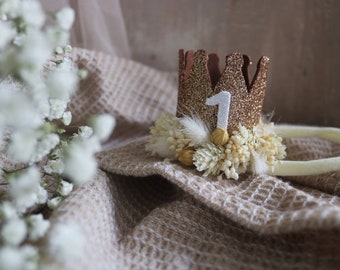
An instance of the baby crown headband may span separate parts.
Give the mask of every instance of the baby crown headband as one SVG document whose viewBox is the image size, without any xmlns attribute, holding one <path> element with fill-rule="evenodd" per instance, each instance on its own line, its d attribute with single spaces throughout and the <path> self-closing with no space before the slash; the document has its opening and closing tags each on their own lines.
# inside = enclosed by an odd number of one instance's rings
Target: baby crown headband
<svg viewBox="0 0 340 270">
<path fill-rule="evenodd" d="M 318 137 L 335 142 L 340 144 L 340 130 L 336 128 L 328 128 L 282 125 L 276 125 L 262 121 L 261 113 L 266 87 L 269 58 L 264 56 L 258 61 L 257 68 L 253 80 L 249 82 L 248 74 L 249 58 L 239 53 L 234 53 L 227 56 L 225 69 L 220 73 L 218 62 L 217 54 L 208 54 L 203 50 L 185 52 L 180 49 L 179 54 L 179 81 L 177 111 L 176 116 L 169 114 L 164 114 L 155 121 L 155 125 L 151 129 L 151 138 L 145 149 L 161 157 L 169 159 L 176 159 L 185 166 L 193 166 L 199 171 L 205 172 L 202 176 L 215 175 L 221 178 L 224 174 L 227 178 L 238 179 L 240 173 L 250 172 L 256 174 L 267 174 L 283 176 L 290 176 L 325 173 L 340 169 L 340 157 L 308 161 L 290 161 L 282 160 L 286 157 L 285 146 L 282 142 L 282 137 Z"/>
</svg>

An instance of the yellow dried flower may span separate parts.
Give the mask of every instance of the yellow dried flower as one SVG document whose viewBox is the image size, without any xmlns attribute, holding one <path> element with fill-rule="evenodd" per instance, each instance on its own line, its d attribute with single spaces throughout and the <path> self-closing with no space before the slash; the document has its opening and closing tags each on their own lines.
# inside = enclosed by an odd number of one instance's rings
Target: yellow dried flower
<svg viewBox="0 0 340 270">
<path fill-rule="evenodd" d="M 227 130 L 221 128 L 217 128 L 212 132 L 211 136 L 211 140 L 214 144 L 218 146 L 222 146 L 226 144 L 227 143 L 229 138 L 229 134 L 228 134 Z"/>
<path fill-rule="evenodd" d="M 192 149 L 183 149 L 179 154 L 178 161 L 179 159 L 180 163 L 186 166 L 192 166 L 193 164 L 193 158 L 194 150 Z"/>
</svg>

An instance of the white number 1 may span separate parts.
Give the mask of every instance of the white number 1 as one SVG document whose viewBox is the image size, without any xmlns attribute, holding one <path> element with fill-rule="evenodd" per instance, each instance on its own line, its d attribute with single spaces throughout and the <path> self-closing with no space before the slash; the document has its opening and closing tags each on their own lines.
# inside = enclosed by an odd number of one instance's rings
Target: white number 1
<svg viewBox="0 0 340 270">
<path fill-rule="evenodd" d="M 206 103 L 204 104 L 211 106 L 218 105 L 217 126 L 219 128 L 226 130 L 228 126 L 229 111 L 230 107 L 231 96 L 230 92 L 226 91 L 222 91 L 217 94 L 211 97 L 206 99 Z"/>
</svg>

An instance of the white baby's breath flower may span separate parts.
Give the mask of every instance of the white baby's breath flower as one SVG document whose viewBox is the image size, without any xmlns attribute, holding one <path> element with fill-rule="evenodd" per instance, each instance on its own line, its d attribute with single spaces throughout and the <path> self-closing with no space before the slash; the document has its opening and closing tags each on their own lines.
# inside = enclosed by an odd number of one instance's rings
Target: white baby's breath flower
<svg viewBox="0 0 340 270">
<path fill-rule="evenodd" d="M 65 197 L 69 195 L 73 189 L 73 184 L 65 181 L 61 181 L 59 186 L 58 191 L 61 196 Z"/>
<path fill-rule="evenodd" d="M 68 7 L 66 7 L 56 13 L 55 16 L 56 21 L 61 28 L 65 30 L 69 30 L 71 27 L 74 21 L 75 15 L 74 10 Z"/>
<path fill-rule="evenodd" d="M 44 24 L 45 20 L 45 15 L 42 9 L 40 2 L 36 0 L 24 0 L 26 1 L 22 1 L 20 6 L 21 8 L 21 15 L 27 24 L 34 27 L 39 28 Z"/>
<path fill-rule="evenodd" d="M 19 6 L 20 4 L 20 0 L 2 0 L 0 6 L 0 13 L 4 14 L 8 14 L 11 17 L 15 17 L 18 15 L 18 11 L 20 10 Z"/>
<path fill-rule="evenodd" d="M 47 220 L 43 219 L 43 218 L 42 214 L 35 214 L 37 215 L 32 215 L 28 216 L 26 220 L 28 225 L 29 231 L 29 239 L 33 241 L 35 241 L 39 239 L 43 236 L 44 236 L 50 225 L 50 222 Z"/>
<path fill-rule="evenodd" d="M 52 160 L 48 160 L 47 164 L 44 167 L 44 171 L 49 174 L 53 173 L 62 174 L 64 170 L 64 163 L 62 159 L 58 158 L 59 159 Z"/>
<path fill-rule="evenodd" d="M 10 40 L 14 38 L 15 34 L 15 30 L 11 27 L 9 23 L 0 21 L 0 50 L 1 50 L 8 44 Z"/>
<path fill-rule="evenodd" d="M 55 50 L 55 53 L 58 54 L 63 54 L 64 52 L 63 47 L 62 49 L 59 45 Z"/>
<path fill-rule="evenodd" d="M 65 149 L 66 153 L 65 158 L 65 167 L 64 174 L 71 179 L 74 184 L 80 185 L 85 183 L 91 180 L 94 176 L 97 168 L 97 164 L 96 160 L 93 155 L 94 153 L 93 144 L 85 140 L 79 138 L 75 138 L 69 145 L 67 149 Z"/>
<path fill-rule="evenodd" d="M 64 46 L 68 44 L 69 42 L 69 33 L 66 31 L 57 27 L 51 26 L 53 27 L 47 27 L 46 32 L 46 36 L 51 45 L 55 47 L 58 46 Z"/>
<path fill-rule="evenodd" d="M 81 138 L 86 139 L 91 137 L 93 133 L 94 132 L 92 128 L 87 126 L 80 126 L 79 129 L 78 133 Z"/>
<path fill-rule="evenodd" d="M 104 141 L 108 139 L 111 134 L 113 129 L 114 129 L 116 122 L 114 117 L 108 114 L 104 114 L 100 115 L 91 116 L 89 122 L 94 131 L 94 134 L 102 141 Z"/>
<path fill-rule="evenodd" d="M 48 199 L 47 204 L 48 207 L 53 210 L 54 209 L 58 208 L 58 207 L 62 201 L 62 197 L 58 196 L 59 197 L 55 197 L 51 199 Z"/>
<path fill-rule="evenodd" d="M 37 202 L 38 204 L 42 204 L 46 203 L 46 202 L 48 198 L 48 192 L 43 187 L 39 185 L 37 193 Z"/>
<path fill-rule="evenodd" d="M 40 174 L 39 170 L 35 167 L 30 167 L 15 177 L 10 179 L 9 183 L 10 189 L 10 193 L 14 199 L 16 206 L 19 211 L 24 211 L 28 208 L 34 205 L 37 201 L 37 194 L 39 190 L 40 182 Z"/>
<path fill-rule="evenodd" d="M 5 246 L 0 249 L 0 269 L 13 270 L 22 270 L 24 266 L 25 258 L 24 254 L 18 249 L 19 248 L 9 246 Z"/>
<path fill-rule="evenodd" d="M 28 162 L 31 158 L 36 146 L 38 138 L 38 133 L 34 130 L 21 130 L 23 131 L 18 131 L 13 133 L 11 137 L 11 140 L 8 149 L 8 153 L 11 157 L 17 161 L 22 162 Z"/>
<path fill-rule="evenodd" d="M 25 264 L 23 269 L 28 270 L 36 270 L 41 269 L 43 268 L 38 268 L 38 258 L 39 260 L 38 250 L 37 248 L 30 245 L 23 245 L 20 249 L 20 251 L 23 256 L 25 260 Z"/>
<path fill-rule="evenodd" d="M 51 99 L 49 100 L 50 106 L 49 120 L 58 119 L 62 118 L 63 115 L 66 109 L 68 100 L 52 99 Z"/>
<path fill-rule="evenodd" d="M 21 68 L 20 71 L 21 76 L 30 84 L 31 84 L 37 81 L 32 82 L 28 76 L 35 76 L 40 75 L 40 73 L 43 69 L 46 63 L 51 56 L 52 48 L 46 39 L 43 33 L 36 30 L 31 30 L 23 39 L 23 44 L 18 52 L 15 56 L 16 58 L 14 59 Z"/>
<path fill-rule="evenodd" d="M 22 243 L 22 242 L 25 238 L 27 233 L 27 230 L 26 223 L 22 220 L 18 218 L 15 218 L 8 221 L 2 226 L 1 233 L 2 238 L 4 239 L 6 243 L 13 245 L 18 245 Z"/>
<path fill-rule="evenodd" d="M 73 72 L 75 71 L 75 67 L 74 64 L 71 59 L 64 57 L 66 58 L 63 58 L 62 62 L 57 65 L 57 69 L 56 69 L 57 71 L 66 72 Z"/>
<path fill-rule="evenodd" d="M 39 161 L 45 156 L 54 148 L 57 146 L 60 140 L 58 135 L 56 134 L 48 134 L 44 136 L 38 141 L 36 146 L 32 157 L 31 158 L 30 162 L 34 163 L 35 162 Z"/>
<path fill-rule="evenodd" d="M 25 93 L 17 91 L 14 87 L 8 84 L 4 83 L 0 83 L 0 115 L 2 115 L 2 119 L 4 125 L 18 129 L 26 129 L 35 128 L 42 124 L 42 119 L 36 110 L 29 97 Z"/>
<path fill-rule="evenodd" d="M 87 78 L 88 74 L 88 71 L 84 69 L 79 69 L 77 73 L 77 74 L 82 81 L 84 79 Z"/>
<path fill-rule="evenodd" d="M 64 112 L 61 120 L 62 120 L 63 123 L 67 126 L 71 123 L 72 119 L 72 113 L 69 111 L 65 112 Z"/>
<path fill-rule="evenodd" d="M 65 100 L 69 100 L 70 96 L 74 93 L 77 87 L 78 79 L 76 73 L 70 71 L 66 71 L 56 70 L 57 71 L 50 72 L 47 83 L 50 93 L 50 98 L 55 99 Z"/>
<path fill-rule="evenodd" d="M 83 235 L 80 230 L 80 228 L 77 224 L 73 223 L 68 223 L 64 224 L 58 224 L 52 228 L 49 238 L 48 243 L 49 241 L 49 252 L 52 257 L 56 258 L 60 261 L 64 261 L 67 258 L 76 258 L 82 255 L 83 249 L 85 243 L 85 239 Z"/>
<path fill-rule="evenodd" d="M 11 219 L 17 218 L 18 216 L 18 214 L 14 205 L 11 203 L 7 201 L 6 201 L 1 204 L 1 216 L 8 220 Z"/>
<path fill-rule="evenodd" d="M 70 53 L 72 50 L 73 49 L 71 45 L 66 45 L 64 49 L 66 51 L 64 52 Z"/>
</svg>

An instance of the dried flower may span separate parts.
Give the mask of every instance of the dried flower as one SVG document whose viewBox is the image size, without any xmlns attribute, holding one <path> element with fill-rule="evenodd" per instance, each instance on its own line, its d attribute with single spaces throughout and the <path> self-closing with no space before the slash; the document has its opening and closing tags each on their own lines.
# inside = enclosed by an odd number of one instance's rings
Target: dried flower
<svg viewBox="0 0 340 270">
<path fill-rule="evenodd" d="M 39 170 L 35 167 L 31 167 L 26 170 L 22 171 L 19 175 L 10 179 L 10 193 L 14 199 L 17 208 L 21 212 L 32 206 L 38 201 L 37 194 L 40 184 L 40 174 Z"/>
<path fill-rule="evenodd" d="M 11 203 L 7 201 L 6 201 L 2 203 L 1 208 L 1 216 L 8 220 L 10 219 L 17 218 L 18 216 L 17 210 L 16 210 L 15 206 Z"/>
<path fill-rule="evenodd" d="M 13 39 L 15 35 L 15 31 L 14 30 L 10 25 L 10 24 L 6 22 L 2 22 L 0 19 L 0 49 L 3 49 L 9 43 L 11 39 Z"/>
<path fill-rule="evenodd" d="M 73 189 L 73 184 L 65 181 L 61 181 L 59 186 L 58 191 L 61 196 L 65 196 L 64 197 L 69 195 Z"/>
<path fill-rule="evenodd" d="M 216 145 L 212 143 L 208 143 L 203 147 L 196 150 L 193 156 L 194 165 L 195 165 L 198 171 L 204 171 L 204 176 L 212 175 L 216 175 L 220 173 L 222 165 L 225 159 L 226 154 L 225 156 L 224 148 Z"/>
<path fill-rule="evenodd" d="M 62 116 L 62 119 L 61 119 L 63 123 L 67 126 L 71 123 L 72 119 L 72 115 L 70 111 L 66 111 L 68 112 L 64 112 Z"/>
<path fill-rule="evenodd" d="M 64 8 L 55 14 L 55 18 L 58 24 L 61 28 L 65 30 L 69 30 L 71 27 L 73 23 L 75 16 L 74 10 L 68 7 L 66 7 Z"/>
<path fill-rule="evenodd" d="M 48 199 L 47 204 L 48 207 L 53 210 L 54 209 L 55 209 L 59 206 L 62 201 L 62 197 L 58 196 L 59 197 L 55 197 L 51 199 Z"/>
<path fill-rule="evenodd" d="M 44 220 L 42 214 L 37 214 L 35 215 L 30 215 L 26 220 L 28 225 L 29 233 L 29 239 L 33 241 L 35 241 L 39 239 L 43 236 L 44 236 L 48 229 L 50 225 L 50 223 L 48 220 Z"/>
<path fill-rule="evenodd" d="M 151 133 L 153 136 L 150 141 L 146 146 L 147 150 L 152 152 L 153 154 L 157 154 L 161 156 L 161 157 L 173 159 L 178 157 L 179 153 L 185 148 L 194 146 L 190 139 L 183 131 L 183 127 L 177 117 L 167 113 L 162 115 L 155 121 L 155 125 L 151 129 Z M 165 144 L 160 148 L 160 144 Z M 164 151 L 165 148 L 170 150 Z"/>
<path fill-rule="evenodd" d="M 5 246 L 0 249 L 0 269 L 15 270 L 22 270 L 24 266 L 25 260 L 24 254 L 20 251 L 20 249 L 10 246 Z"/>
<path fill-rule="evenodd" d="M 93 144 L 80 138 L 75 138 L 68 146 L 65 150 L 65 161 L 64 159 L 65 164 L 64 175 L 70 178 L 75 184 L 80 185 L 93 179 L 96 172 L 97 167 L 97 163 L 93 155 L 96 149 L 95 146 L 96 142 Z"/>
<path fill-rule="evenodd" d="M 27 228 L 25 223 L 22 219 L 16 218 L 12 219 L 11 219 L 4 224 L 1 230 L 1 235 L 5 242 L 12 245 L 17 245 L 21 244 L 24 239 L 25 239 L 27 231 Z"/>
<path fill-rule="evenodd" d="M 205 141 L 206 133 L 204 126 L 201 122 L 190 118 L 179 119 L 174 116 L 166 113 L 156 120 L 154 127 L 151 128 L 152 137 L 145 149 L 162 157 L 171 158 L 178 158 L 180 162 L 186 165 L 190 165 L 192 156 L 193 163 L 196 167 L 198 171 L 204 171 L 204 176 L 213 175 L 221 176 L 223 173 L 228 178 L 235 179 L 239 179 L 239 174 L 247 171 L 251 171 L 258 174 L 265 173 L 274 166 L 276 161 L 285 157 L 285 147 L 282 143 L 282 139 L 275 134 L 272 130 L 272 124 L 266 125 L 261 122 L 256 126 L 249 130 L 241 125 L 239 126 L 239 130 L 233 131 L 230 138 L 226 130 L 216 129 L 210 138 L 213 143 Z M 190 150 L 190 154 L 184 149 L 192 149 L 196 150 Z"/>
<path fill-rule="evenodd" d="M 111 134 L 113 129 L 114 129 L 116 123 L 114 118 L 111 115 L 107 114 L 101 114 L 103 115 L 98 115 L 92 116 L 89 120 L 90 125 L 93 129 L 94 133 L 99 139 L 99 140 L 104 141 L 108 139 Z"/>
<path fill-rule="evenodd" d="M 64 171 L 64 163 L 62 159 L 60 158 L 58 158 L 54 160 L 48 160 L 46 165 L 44 167 L 44 171 L 49 174 L 55 173 L 60 174 L 62 174 Z"/>
</svg>

